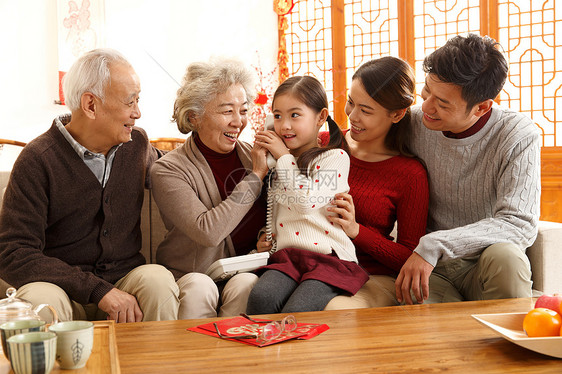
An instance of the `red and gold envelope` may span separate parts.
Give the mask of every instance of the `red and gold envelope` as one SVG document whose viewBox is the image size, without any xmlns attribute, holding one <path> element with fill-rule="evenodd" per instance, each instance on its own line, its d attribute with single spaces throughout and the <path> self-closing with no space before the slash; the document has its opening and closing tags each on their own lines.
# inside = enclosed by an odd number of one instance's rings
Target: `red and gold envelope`
<svg viewBox="0 0 562 374">
<path fill-rule="evenodd" d="M 324 324 L 297 323 L 297 327 L 294 331 L 288 332 L 284 332 L 277 338 L 264 342 L 258 342 L 256 338 L 235 339 L 236 336 L 253 335 L 259 333 L 260 329 L 266 324 L 266 320 L 262 323 L 255 323 L 243 317 L 235 317 L 230 319 L 226 319 L 215 322 L 221 334 L 234 337 L 226 340 L 236 341 L 260 347 L 267 346 L 289 340 L 296 339 L 307 340 L 312 338 L 329 329 L 328 325 Z M 219 337 L 216 330 L 213 322 L 186 329 L 188 330 L 212 336 Z M 259 318 L 254 320 L 261 321 Z"/>
</svg>

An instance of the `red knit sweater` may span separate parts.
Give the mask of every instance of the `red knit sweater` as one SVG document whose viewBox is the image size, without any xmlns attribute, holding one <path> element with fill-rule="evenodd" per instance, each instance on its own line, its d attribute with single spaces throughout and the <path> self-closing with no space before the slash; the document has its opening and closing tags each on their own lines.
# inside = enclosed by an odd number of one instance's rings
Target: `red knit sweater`
<svg viewBox="0 0 562 374">
<path fill-rule="evenodd" d="M 381 162 L 366 162 L 351 156 L 351 165 L 349 178 L 350 192 L 353 198 L 356 214 L 356 220 L 360 225 L 359 235 L 353 240 L 356 247 L 359 263 L 371 274 L 396 275 L 417 245 L 421 236 L 425 235 L 428 206 L 428 183 L 425 169 L 417 160 L 402 156 L 396 156 Z M 398 224 L 398 235 L 396 243 L 390 236 L 396 220 Z"/>
<path fill-rule="evenodd" d="M 359 235 L 353 240 L 359 262 L 369 274 L 396 276 L 417 245 L 421 237 L 425 236 L 429 196 L 427 174 L 422 164 L 415 159 L 402 156 L 396 156 L 380 162 L 368 162 L 360 160 L 350 155 L 351 164 L 349 178 L 350 192 L 354 201 L 356 220 L 360 226 Z M 327 144 L 329 140 L 329 132 L 320 132 L 320 144 Z M 398 225 L 398 236 L 395 243 L 390 235 L 396 221 Z"/>
</svg>

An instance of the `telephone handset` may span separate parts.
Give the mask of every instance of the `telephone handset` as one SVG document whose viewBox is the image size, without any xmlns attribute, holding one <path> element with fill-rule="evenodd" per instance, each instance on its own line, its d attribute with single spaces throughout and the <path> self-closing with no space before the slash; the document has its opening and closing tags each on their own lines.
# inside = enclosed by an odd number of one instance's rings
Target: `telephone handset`
<svg viewBox="0 0 562 374">
<path fill-rule="evenodd" d="M 277 245 L 272 235 L 273 223 L 273 194 L 271 190 L 271 185 L 273 173 L 269 173 L 268 178 L 267 202 L 266 229 L 266 241 L 272 242 L 272 247 L 268 253 L 273 254 L 276 250 Z M 264 130 L 270 130 L 274 131 L 274 118 L 273 114 L 268 114 L 265 121 Z M 269 151 L 267 154 L 267 165 L 269 169 L 275 168 L 277 161 Z"/>
<path fill-rule="evenodd" d="M 264 126 L 264 130 L 270 130 L 274 131 L 274 118 L 273 114 L 268 114 L 266 117 L 265 125 Z M 273 169 L 276 165 L 276 160 L 271 153 L 268 152 L 267 157 L 267 165 L 269 169 Z"/>
</svg>

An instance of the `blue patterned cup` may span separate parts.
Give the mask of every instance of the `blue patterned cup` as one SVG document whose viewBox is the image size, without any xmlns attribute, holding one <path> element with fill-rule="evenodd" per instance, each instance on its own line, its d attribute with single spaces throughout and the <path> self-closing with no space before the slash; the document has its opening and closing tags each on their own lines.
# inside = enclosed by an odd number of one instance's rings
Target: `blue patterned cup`
<svg viewBox="0 0 562 374">
<path fill-rule="evenodd" d="M 84 367 L 92 351 L 94 335 L 94 323 L 87 321 L 68 321 L 57 323 L 49 327 L 49 331 L 56 333 L 58 339 L 57 344 L 57 349 L 56 359 L 59 363 L 62 369 L 78 369 Z"/>
<path fill-rule="evenodd" d="M 57 338 L 56 334 L 49 332 L 30 332 L 11 336 L 7 341 L 9 348 L 9 356 L 12 369 L 15 374 L 29 374 L 50 373 L 54 366 L 57 346 Z"/>
<path fill-rule="evenodd" d="M 40 332 L 45 331 L 45 321 L 39 320 L 31 319 L 29 320 L 21 320 L 6 322 L 0 325 L 0 332 L 3 352 L 7 359 L 9 359 L 9 354 L 8 350 L 9 348 L 6 341 L 12 336 L 24 333 L 31 332 Z"/>
</svg>

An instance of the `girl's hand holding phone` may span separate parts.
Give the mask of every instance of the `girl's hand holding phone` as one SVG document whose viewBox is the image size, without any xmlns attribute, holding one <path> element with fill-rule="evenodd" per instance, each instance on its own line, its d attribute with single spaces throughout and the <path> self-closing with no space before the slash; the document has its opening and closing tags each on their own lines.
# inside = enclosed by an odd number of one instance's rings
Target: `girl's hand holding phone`
<svg viewBox="0 0 562 374">
<path fill-rule="evenodd" d="M 256 132 L 255 143 L 265 148 L 277 159 L 286 154 L 289 154 L 289 151 L 283 141 L 275 132 L 270 130 Z"/>
</svg>

